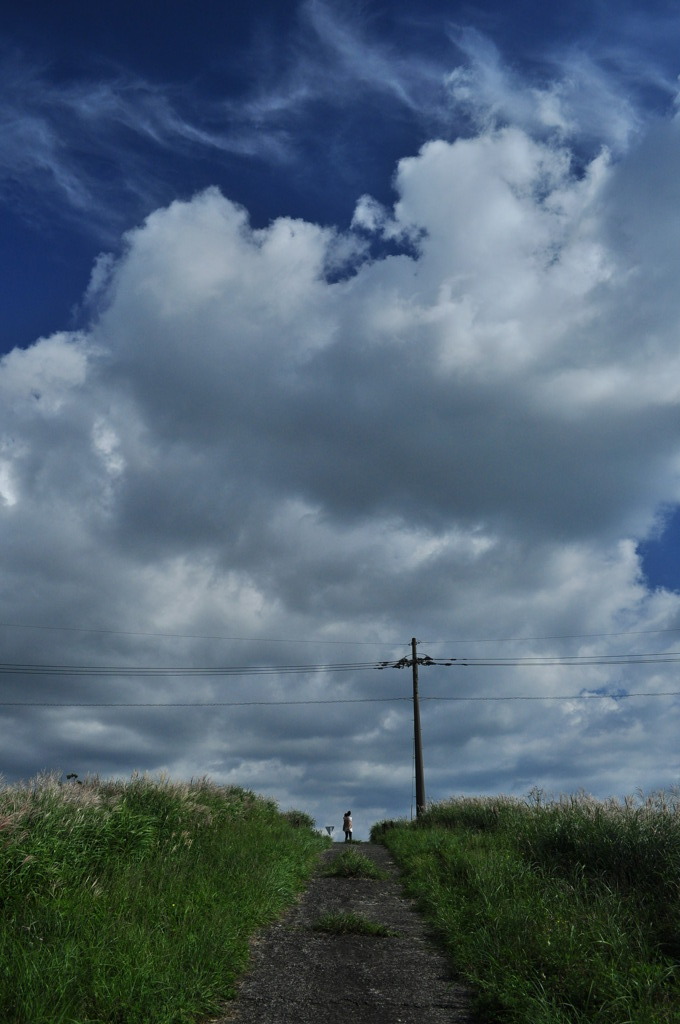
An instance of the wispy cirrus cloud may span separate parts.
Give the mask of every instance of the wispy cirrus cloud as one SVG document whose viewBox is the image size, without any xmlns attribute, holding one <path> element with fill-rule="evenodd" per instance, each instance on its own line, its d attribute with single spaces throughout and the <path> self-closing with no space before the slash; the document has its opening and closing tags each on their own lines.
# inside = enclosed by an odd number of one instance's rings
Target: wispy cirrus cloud
<svg viewBox="0 0 680 1024">
<path fill-rule="evenodd" d="M 49 66 L 32 66 L 30 60 L 14 54 L 4 59 L 0 71 L 3 102 L 0 111 L 0 196 L 33 218 L 43 208 L 66 219 L 87 221 L 88 229 L 106 238 L 150 210 L 172 186 L 173 176 L 164 165 L 164 160 L 248 158 L 278 162 L 287 160 L 286 145 L 274 131 L 264 136 L 252 125 L 230 123 L 221 105 L 174 85 L 159 86 L 120 69 L 100 77 L 83 77 L 75 81 L 56 81 Z"/>
<path fill-rule="evenodd" d="M 535 134 L 551 134 L 559 141 L 578 139 L 587 159 L 602 144 L 620 153 L 642 124 L 639 92 L 649 87 L 670 96 L 673 86 L 664 68 L 650 57 L 634 61 L 624 40 L 544 52 L 531 71 L 506 64 L 494 42 L 477 30 L 422 17 L 414 34 L 405 15 L 396 15 L 393 35 L 386 39 L 370 16 L 352 7 L 313 0 L 300 5 L 297 19 L 284 40 L 267 37 L 265 28 L 251 50 L 238 56 L 239 89 L 229 94 L 199 75 L 191 82 L 153 82 L 120 67 L 93 64 L 69 78 L 6 45 L 0 70 L 3 99 L 0 115 L 0 196 L 27 217 L 39 217 L 42 209 L 113 241 L 117 232 L 140 220 L 157 205 L 170 200 L 178 186 L 188 192 L 213 184 L 228 186 L 231 172 L 248 159 L 270 169 L 295 167 L 308 177 L 341 177 L 386 145 L 373 129 L 377 118 L 412 152 L 430 138 L 451 139 L 511 123 Z"/>
<path fill-rule="evenodd" d="M 460 26 L 451 32 L 451 38 L 464 60 L 445 77 L 452 104 L 459 116 L 467 116 L 476 130 L 509 124 L 520 126 L 535 135 L 551 133 L 561 140 L 578 140 L 580 147 L 607 146 L 617 152 L 624 151 L 632 137 L 643 128 L 644 117 L 635 88 L 621 88 L 628 75 L 623 50 L 619 54 L 618 65 L 596 48 L 572 47 L 541 54 L 541 70 L 535 68 L 531 77 L 507 64 L 492 41 L 474 29 Z M 660 70 L 648 66 L 645 75 L 639 67 L 639 79 L 660 85 Z"/>
<path fill-rule="evenodd" d="M 350 108 L 357 100 L 377 104 L 383 99 L 394 117 L 397 110 L 416 116 L 424 129 L 450 139 L 460 132 L 505 124 L 521 125 L 529 131 L 553 130 L 568 138 L 578 134 L 580 144 L 610 145 L 620 151 L 643 122 L 642 105 L 645 91 L 654 91 L 669 103 L 677 94 L 677 82 L 666 60 L 655 58 L 655 49 L 678 28 L 677 20 L 646 11 L 643 27 L 636 12 L 624 13 L 596 31 L 592 24 L 585 26 L 581 40 L 561 45 L 557 40 L 535 52 L 529 42 L 513 64 L 507 62 L 491 36 L 470 25 L 444 20 L 429 13 L 397 12 L 394 17 L 411 44 L 405 47 L 398 33 L 386 40 L 368 13 L 347 4 L 330 5 L 320 0 L 309 0 L 301 5 L 296 33 L 286 49 L 267 49 L 264 62 L 271 71 L 254 80 L 252 98 L 245 97 L 244 111 L 257 111 L 263 120 L 299 116 L 313 103 L 327 103 L 337 109 Z M 642 27 L 647 49 L 639 48 Z M 448 50 L 441 42 L 448 37 Z"/>
</svg>

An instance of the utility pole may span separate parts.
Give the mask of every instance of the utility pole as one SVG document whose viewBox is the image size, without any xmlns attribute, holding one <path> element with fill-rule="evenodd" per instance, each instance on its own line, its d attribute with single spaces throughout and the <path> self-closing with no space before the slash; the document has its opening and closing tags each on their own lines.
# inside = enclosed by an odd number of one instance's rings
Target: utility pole
<svg viewBox="0 0 680 1024">
<path fill-rule="evenodd" d="M 379 669 L 384 669 L 389 667 L 401 669 L 412 666 L 413 684 L 414 754 L 415 766 L 416 816 L 418 817 L 425 811 L 426 805 L 423 758 L 418 686 L 418 664 L 428 666 L 442 663 L 432 658 L 428 655 L 418 658 L 417 651 L 417 641 L 415 637 L 411 639 L 411 659 L 407 655 L 396 662 L 380 662 L 375 667 Z"/>
<path fill-rule="evenodd" d="M 418 686 L 418 670 L 417 641 L 415 637 L 411 641 L 412 652 L 413 698 L 414 742 L 415 769 L 416 807 L 416 817 L 420 816 L 425 810 L 426 799 L 425 794 L 424 772 Z"/>
</svg>

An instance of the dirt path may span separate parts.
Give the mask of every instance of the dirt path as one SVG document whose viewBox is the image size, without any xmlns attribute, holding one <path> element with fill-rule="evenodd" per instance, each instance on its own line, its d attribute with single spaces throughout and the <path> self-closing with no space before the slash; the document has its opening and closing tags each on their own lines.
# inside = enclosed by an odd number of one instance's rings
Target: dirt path
<svg viewBox="0 0 680 1024">
<path fill-rule="evenodd" d="M 430 942 L 425 923 L 401 891 L 397 869 L 386 848 L 368 843 L 353 847 L 391 874 L 388 881 L 323 877 L 323 868 L 343 851 L 344 844 L 337 843 L 322 855 L 320 868 L 296 906 L 286 916 L 261 934 L 253 946 L 251 966 L 241 985 L 237 999 L 216 1024 L 321 1024 L 346 1020 L 356 1024 L 474 1024 L 467 990 L 452 978 L 444 956 Z M 338 936 L 312 930 L 312 925 L 324 912 L 354 912 L 396 931 L 399 937 Z"/>
</svg>

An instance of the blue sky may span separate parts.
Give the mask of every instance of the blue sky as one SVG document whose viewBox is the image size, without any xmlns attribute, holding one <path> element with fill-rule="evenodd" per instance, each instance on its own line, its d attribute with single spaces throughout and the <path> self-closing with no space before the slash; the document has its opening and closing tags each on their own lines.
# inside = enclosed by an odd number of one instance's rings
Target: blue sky
<svg viewBox="0 0 680 1024">
<path fill-rule="evenodd" d="M 0 391 L 1 626 L 5 665 L 90 666 L 90 675 L 6 671 L 0 730 L 8 779 L 50 769 L 111 774 L 162 770 L 244 784 L 323 817 L 353 806 L 359 830 L 377 817 L 408 813 L 412 797 L 407 678 L 361 666 L 404 654 L 413 634 L 431 654 L 489 661 L 463 669 L 426 668 L 425 755 L 432 799 L 462 792 L 590 791 L 603 796 L 677 784 L 677 718 L 673 658 L 680 636 L 679 408 L 680 137 L 678 124 L 679 14 L 671 3 L 463 4 L 270 2 L 255 5 L 30 3 L 6 10 L 1 25 L 0 255 L 3 268 Z M 173 674 L 178 667 L 243 666 L 251 673 L 232 680 Z M 281 665 L 336 665 L 344 669 L 283 674 Z M 196 704 L 201 707 L 100 707 L 106 704 Z M 167 677 L 133 674 L 168 667 Z"/>
<path fill-rule="evenodd" d="M 416 151 L 433 134 L 450 138 L 472 129 L 463 111 L 454 111 L 446 101 L 443 77 L 459 60 L 491 61 L 486 84 L 493 89 L 526 81 L 541 88 L 569 61 L 582 65 L 582 87 L 622 88 L 617 101 L 641 106 L 645 113 L 668 113 L 675 76 L 674 4 L 595 4 L 543 5 L 528 3 L 476 5 L 422 4 L 416 14 L 409 3 L 342 5 L 283 3 L 270 0 L 251 10 L 243 5 L 168 3 L 161 14 L 145 4 L 30 3 L 5 9 L 2 36 L 5 155 L 2 170 L 2 233 L 6 286 L 3 347 L 30 344 L 39 333 L 64 327 L 77 309 L 94 256 L 119 244 L 121 235 L 156 207 L 214 184 L 247 208 L 255 225 L 283 214 L 347 226 L 358 195 L 366 192 L 390 202 L 390 182 L 398 158 Z M 578 140 L 590 152 L 601 143 L 600 133 Z"/>
</svg>

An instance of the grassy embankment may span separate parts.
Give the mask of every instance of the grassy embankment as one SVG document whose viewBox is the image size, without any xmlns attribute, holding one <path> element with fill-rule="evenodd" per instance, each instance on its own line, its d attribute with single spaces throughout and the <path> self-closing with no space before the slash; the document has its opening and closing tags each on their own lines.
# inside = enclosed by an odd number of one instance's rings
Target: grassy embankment
<svg viewBox="0 0 680 1024">
<path fill-rule="evenodd" d="M 487 1018 L 514 1024 L 678 1024 L 680 1020 L 680 797 L 659 794 L 642 801 L 600 803 L 584 796 L 545 803 L 537 796 L 526 803 L 505 798 L 455 799 L 432 807 L 416 822 L 385 822 L 374 826 L 371 838 L 385 843 L 405 872 L 406 885 L 437 929 L 460 975 L 472 984 Z"/>
<path fill-rule="evenodd" d="M 249 937 L 255 929 L 276 917 L 301 889 L 326 841 L 314 833 L 312 820 L 296 812 L 281 814 L 273 803 L 241 789 L 218 787 L 205 780 L 187 784 L 133 777 L 129 782 L 103 782 L 95 779 L 61 785 L 55 777 L 44 777 L 25 785 L 0 788 L 0 1020 L 8 1024 L 181 1024 L 215 1012 L 233 995 L 234 981 L 247 963 Z"/>
</svg>

